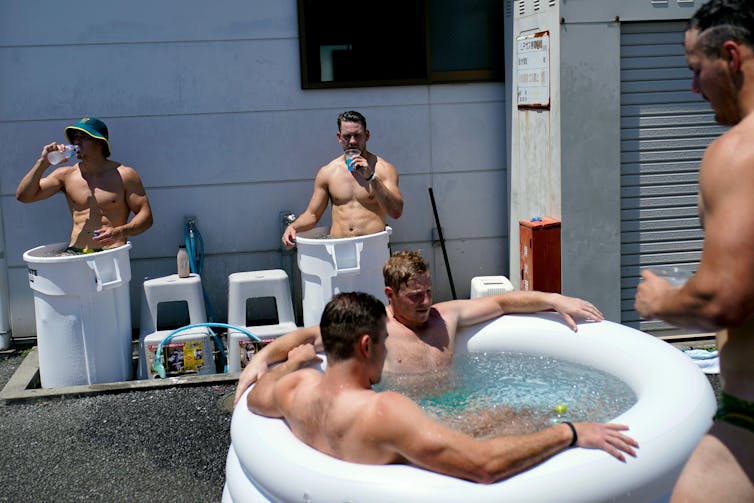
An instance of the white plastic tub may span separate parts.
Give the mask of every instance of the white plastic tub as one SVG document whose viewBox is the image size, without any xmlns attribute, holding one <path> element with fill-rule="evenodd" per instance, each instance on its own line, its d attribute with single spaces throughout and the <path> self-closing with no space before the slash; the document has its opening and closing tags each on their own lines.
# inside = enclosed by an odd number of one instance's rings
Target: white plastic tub
<svg viewBox="0 0 754 503">
<path fill-rule="evenodd" d="M 283 420 L 258 416 L 247 409 L 245 395 L 235 407 L 231 425 L 231 441 L 226 464 L 226 480 L 222 501 L 226 503 L 257 502 L 345 502 L 376 503 L 404 501 L 415 503 L 497 502 L 560 503 L 665 503 L 683 467 L 697 443 L 710 426 L 716 403 L 714 394 L 706 377 L 688 357 L 670 345 L 642 332 L 607 321 L 579 324 L 578 333 L 573 333 L 556 313 L 542 313 L 531 315 L 506 315 L 490 322 L 466 329 L 456 336 L 456 353 L 509 351 L 543 355 L 589 366 L 612 374 L 626 383 L 637 394 L 637 403 L 612 421 L 630 426 L 628 434 L 638 441 L 637 457 L 621 462 L 601 450 L 571 449 L 511 478 L 492 484 L 478 484 L 428 471 L 411 465 L 393 465 L 379 466 L 346 462 L 319 452 L 297 439 Z"/>
<path fill-rule="evenodd" d="M 326 238 L 329 229 L 325 227 L 318 227 L 297 235 L 296 244 L 298 255 L 298 265 L 301 273 L 303 314 L 304 327 L 319 324 L 322 311 L 335 294 L 342 292 L 359 291 L 366 292 L 387 303 L 387 299 L 384 293 L 383 266 L 389 255 L 388 241 L 392 230 L 388 225 L 384 231 L 374 234 L 351 238 Z"/>
<path fill-rule="evenodd" d="M 66 246 L 65 242 L 36 247 L 24 253 L 23 258 L 28 267 L 29 282 L 34 294 L 37 340 L 42 388 L 49 388 L 130 380 L 132 376 L 131 322 L 129 286 L 131 276 L 129 255 L 130 243 L 120 247 L 90 254 L 66 256 L 59 255 Z"/>
</svg>

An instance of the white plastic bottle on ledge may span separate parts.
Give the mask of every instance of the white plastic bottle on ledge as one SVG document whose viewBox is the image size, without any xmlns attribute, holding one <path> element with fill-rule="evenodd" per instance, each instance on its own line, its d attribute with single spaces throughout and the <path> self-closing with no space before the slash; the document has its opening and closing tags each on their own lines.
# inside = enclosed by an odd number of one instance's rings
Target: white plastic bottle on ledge
<svg viewBox="0 0 754 503">
<path fill-rule="evenodd" d="M 188 254 L 186 248 L 184 244 L 180 244 L 177 256 L 177 273 L 180 278 L 184 278 L 189 277 L 190 273 L 189 260 Z"/>
<path fill-rule="evenodd" d="M 53 165 L 59 164 L 60 162 L 76 157 L 79 149 L 78 146 L 72 145 L 65 145 L 63 152 L 58 150 L 47 153 L 47 157 L 48 161 Z"/>
</svg>

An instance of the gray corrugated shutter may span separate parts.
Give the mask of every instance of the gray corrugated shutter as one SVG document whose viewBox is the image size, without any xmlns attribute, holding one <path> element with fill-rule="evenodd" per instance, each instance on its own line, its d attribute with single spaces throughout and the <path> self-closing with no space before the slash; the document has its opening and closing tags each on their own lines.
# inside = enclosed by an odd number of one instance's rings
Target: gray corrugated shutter
<svg viewBox="0 0 754 503">
<path fill-rule="evenodd" d="M 692 75 L 685 61 L 683 45 L 684 22 L 649 22 L 645 23 L 624 23 L 621 27 L 621 277 L 622 323 L 658 335 L 689 333 L 662 322 L 641 320 L 633 308 L 633 301 L 641 270 L 656 265 L 675 265 L 692 272 L 696 270 L 702 249 L 702 237 L 697 208 L 699 164 L 706 146 L 724 131 L 715 121 L 709 105 L 699 96 L 690 91 Z"/>
</svg>

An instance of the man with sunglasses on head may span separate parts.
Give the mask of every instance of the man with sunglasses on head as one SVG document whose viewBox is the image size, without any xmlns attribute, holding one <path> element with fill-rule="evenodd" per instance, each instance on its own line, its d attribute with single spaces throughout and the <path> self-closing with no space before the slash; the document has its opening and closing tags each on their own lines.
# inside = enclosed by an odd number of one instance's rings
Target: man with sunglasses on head
<svg viewBox="0 0 754 503">
<path fill-rule="evenodd" d="M 152 225 L 153 221 L 150 205 L 141 180 L 134 169 L 109 159 L 110 149 L 108 129 L 101 120 L 94 118 L 85 118 L 65 128 L 66 139 L 76 148 L 67 161 L 74 163 L 54 169 L 49 175 L 43 176 L 46 170 L 52 166 L 50 155 L 55 152 L 66 152 L 66 146 L 53 141 L 42 148 L 41 156 L 20 182 L 16 192 L 17 200 L 26 203 L 36 202 L 50 197 L 59 192 L 64 192 L 73 220 L 73 224 L 67 254 L 90 253 L 124 245 L 130 236 L 142 233 Z"/>
</svg>

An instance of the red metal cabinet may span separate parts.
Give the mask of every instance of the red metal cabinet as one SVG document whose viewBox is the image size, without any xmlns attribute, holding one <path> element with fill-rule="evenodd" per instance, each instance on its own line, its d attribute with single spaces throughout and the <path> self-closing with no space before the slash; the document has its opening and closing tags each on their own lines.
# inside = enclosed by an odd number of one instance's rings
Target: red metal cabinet
<svg viewBox="0 0 754 503">
<path fill-rule="evenodd" d="M 520 290 L 534 290 L 561 293 L 561 285 L 560 236 L 561 230 L 561 224 L 559 220 L 548 217 L 541 217 L 541 219 L 525 220 L 520 220 L 520 261 L 521 273 Z"/>
</svg>

